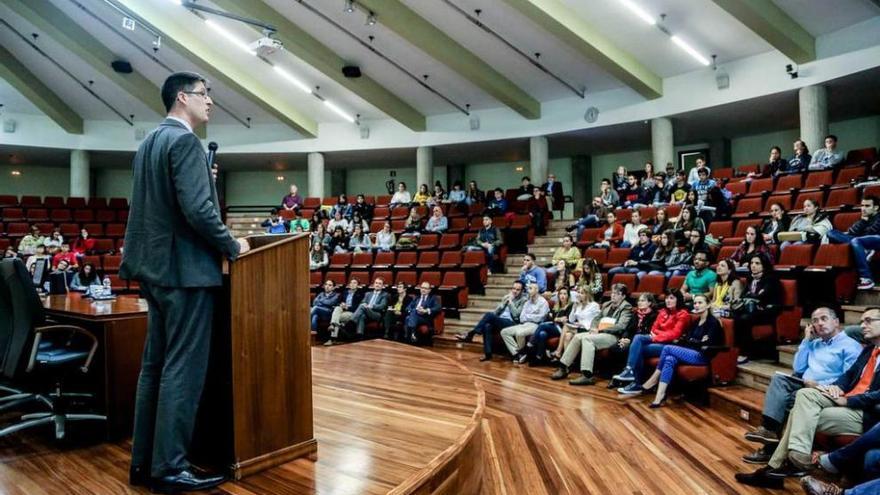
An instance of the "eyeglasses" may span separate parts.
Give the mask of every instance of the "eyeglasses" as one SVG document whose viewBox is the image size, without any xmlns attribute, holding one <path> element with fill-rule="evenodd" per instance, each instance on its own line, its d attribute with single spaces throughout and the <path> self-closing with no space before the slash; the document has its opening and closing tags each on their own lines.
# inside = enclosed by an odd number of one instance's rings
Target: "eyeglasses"
<svg viewBox="0 0 880 495">
<path fill-rule="evenodd" d="M 870 325 L 874 322 L 876 321 L 880 321 L 880 318 L 876 317 L 865 317 L 860 320 L 861 324 L 865 324 Z"/>
<path fill-rule="evenodd" d="M 208 91 L 206 90 L 204 91 L 180 91 L 183 93 L 187 94 L 198 95 L 204 97 L 208 97 Z"/>
</svg>

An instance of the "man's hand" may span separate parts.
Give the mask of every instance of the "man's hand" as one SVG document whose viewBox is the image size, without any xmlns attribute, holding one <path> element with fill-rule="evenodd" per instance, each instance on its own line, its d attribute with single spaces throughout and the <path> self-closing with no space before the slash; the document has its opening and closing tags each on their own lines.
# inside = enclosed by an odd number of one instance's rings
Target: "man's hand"
<svg viewBox="0 0 880 495">
<path fill-rule="evenodd" d="M 248 240 L 245 238 L 238 238 L 237 241 L 239 245 L 240 249 L 239 254 L 243 254 L 247 252 L 251 249 Z"/>
<path fill-rule="evenodd" d="M 813 326 L 814 325 L 810 324 L 805 327 L 804 334 L 804 340 L 809 340 L 813 338 Z"/>
<path fill-rule="evenodd" d="M 817 387 L 818 390 L 832 399 L 836 399 L 843 396 L 844 394 L 843 390 L 838 387 L 839 386 L 833 385 L 827 385 L 821 386 L 821 385 Z"/>
</svg>

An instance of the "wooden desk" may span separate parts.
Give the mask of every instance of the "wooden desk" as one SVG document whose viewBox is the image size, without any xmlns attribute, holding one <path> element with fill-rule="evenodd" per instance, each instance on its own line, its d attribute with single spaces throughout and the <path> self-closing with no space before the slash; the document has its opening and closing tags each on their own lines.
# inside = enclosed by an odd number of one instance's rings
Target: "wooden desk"
<svg viewBox="0 0 880 495">
<path fill-rule="evenodd" d="M 81 326 L 94 333 L 99 341 L 99 347 L 90 371 L 98 402 L 103 408 L 102 412 L 108 416 L 107 431 L 109 439 L 127 438 L 132 434 L 135 394 L 147 328 L 147 306 L 145 301 L 135 296 L 120 296 L 111 301 L 93 301 L 76 292 L 65 295 L 52 295 L 45 298 L 43 302 L 47 315 L 55 321 Z"/>
</svg>

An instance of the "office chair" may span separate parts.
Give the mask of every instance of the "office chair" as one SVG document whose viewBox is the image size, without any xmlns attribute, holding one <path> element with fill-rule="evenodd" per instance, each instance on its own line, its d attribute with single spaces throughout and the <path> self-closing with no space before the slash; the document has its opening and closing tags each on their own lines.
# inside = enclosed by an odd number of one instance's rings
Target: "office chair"
<svg viewBox="0 0 880 495">
<path fill-rule="evenodd" d="M 0 399 L 0 411 L 34 401 L 47 410 L 23 415 L 21 421 L 0 430 L 1 437 L 26 429 L 54 423 L 56 439 L 64 439 L 66 423 L 70 421 L 94 420 L 106 421 L 105 415 L 70 413 L 68 409 L 72 398 L 90 398 L 91 394 L 63 392 L 64 379 L 71 373 L 87 373 L 98 346 L 97 337 L 84 329 L 76 326 L 47 324 L 42 304 L 33 285 L 32 279 L 20 259 L 0 260 L 0 351 L 6 351 L 0 360 L 0 374 L 6 382 L 3 390 L 11 394 Z M 25 390 L 13 388 L 20 384 Z"/>
</svg>

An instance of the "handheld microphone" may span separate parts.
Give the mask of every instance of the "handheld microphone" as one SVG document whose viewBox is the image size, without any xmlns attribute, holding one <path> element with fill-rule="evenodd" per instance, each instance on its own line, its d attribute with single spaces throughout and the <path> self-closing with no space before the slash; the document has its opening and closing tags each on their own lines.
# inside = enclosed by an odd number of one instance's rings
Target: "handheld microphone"
<svg viewBox="0 0 880 495">
<path fill-rule="evenodd" d="M 218 148 L 218 144 L 213 141 L 208 143 L 208 149 L 207 158 L 209 167 L 213 167 L 214 163 L 214 159 Z"/>
</svg>

